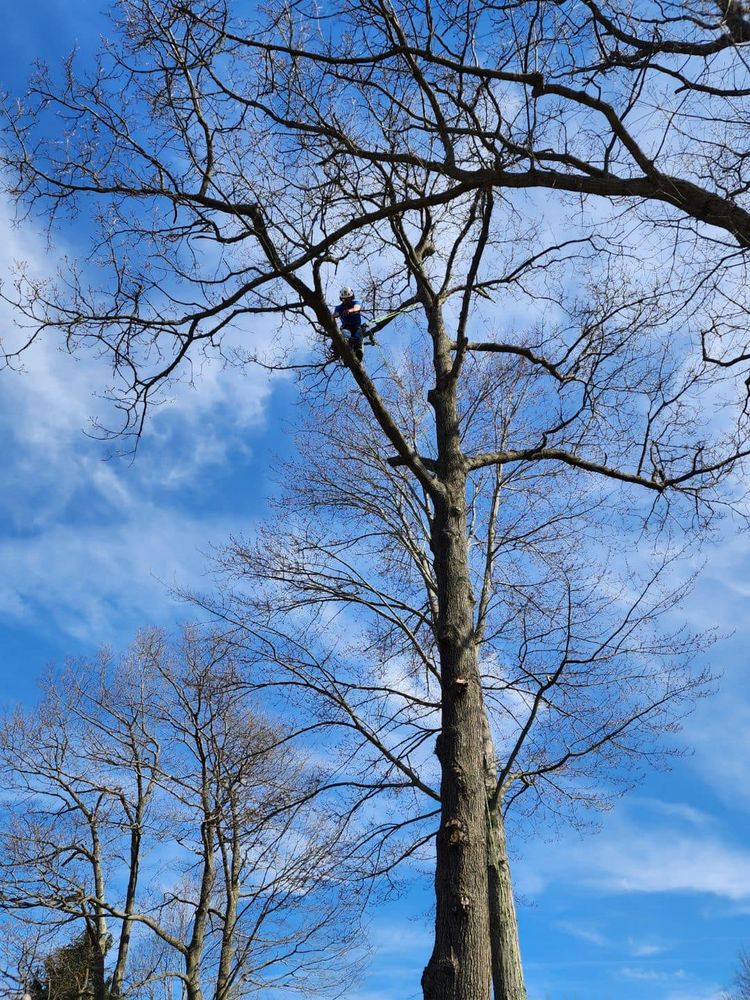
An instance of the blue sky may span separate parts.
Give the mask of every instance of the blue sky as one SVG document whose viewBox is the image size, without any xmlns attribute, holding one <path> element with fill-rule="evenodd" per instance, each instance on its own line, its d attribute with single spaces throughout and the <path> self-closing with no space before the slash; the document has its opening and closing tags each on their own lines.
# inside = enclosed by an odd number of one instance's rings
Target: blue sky
<svg viewBox="0 0 750 1000">
<path fill-rule="evenodd" d="M 0 372 L 0 459 L 5 477 L 0 503 L 0 640 L 3 702 L 32 701 L 35 677 L 50 660 L 93 650 L 102 643 L 123 647 L 135 628 L 147 622 L 171 626 L 188 613 L 169 594 L 170 585 L 202 586 L 212 545 L 220 545 L 232 531 L 251 531 L 274 485 L 270 469 L 273 455 L 286 451 L 297 399 L 290 380 L 208 366 L 194 388 L 181 386 L 170 405 L 155 413 L 136 461 L 105 459 L 106 447 L 83 434 L 99 405 L 95 393 L 107 375 L 93 361 L 69 359 L 47 343 L 38 345 L 26 358 L 24 372 Z M 713 663 L 724 676 L 717 696 L 702 703 L 687 722 L 685 736 L 695 751 L 668 774 L 651 775 L 604 818 L 597 833 L 547 832 L 514 847 L 522 936 L 531 1000 L 714 1000 L 729 978 L 738 946 L 750 942 L 750 703 L 746 664 L 750 633 L 750 542 L 727 526 L 710 553 L 698 587 L 684 609 L 693 627 L 717 625 L 729 636 L 712 652 Z M 35 0 L 4 9 L 0 49 L 3 86 L 18 89 L 37 56 L 53 61 L 78 44 L 83 60 L 92 51 L 104 21 L 82 0 Z M 376 956 L 370 975 L 351 995 L 352 1000 L 403 1000 L 419 996 L 419 975 L 429 950 L 429 882 L 415 878 L 402 897 L 373 915 L 372 935 Z M 76 236 L 49 253 L 43 234 L 31 225 L 11 229 L 9 207 L 0 202 L 6 236 L 0 248 L 0 268 L 6 274 L 18 258 L 30 261 L 41 273 L 53 266 L 56 252 L 77 253 Z M 10 328 L 8 311 L 0 312 L 0 333 Z"/>
</svg>

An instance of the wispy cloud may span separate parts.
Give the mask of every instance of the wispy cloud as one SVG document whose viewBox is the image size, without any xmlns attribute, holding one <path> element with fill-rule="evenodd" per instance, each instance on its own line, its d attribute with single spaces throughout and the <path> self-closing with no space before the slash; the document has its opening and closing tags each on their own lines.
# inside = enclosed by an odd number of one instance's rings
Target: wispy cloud
<svg viewBox="0 0 750 1000">
<path fill-rule="evenodd" d="M 664 1000 L 724 1000 L 725 994 L 720 986 L 711 985 L 702 988 L 688 989 L 679 989 L 668 994 Z"/>
<path fill-rule="evenodd" d="M 0 614 L 29 626 L 57 631 L 87 643 L 118 642 L 128 632 L 142 623 L 165 623 L 179 612 L 168 592 L 170 586 L 197 584 L 205 567 L 201 547 L 208 544 L 207 536 L 219 541 L 226 535 L 229 525 L 219 520 L 198 519 L 145 505 L 138 514 L 115 525 L 74 528 L 59 524 L 31 537 L 1 540 L 4 574 L 0 587 Z"/>
<path fill-rule="evenodd" d="M 735 900 L 750 899 L 750 852 L 715 838 L 705 838 L 678 834 L 665 838 L 663 829 L 637 832 L 630 829 L 613 839 L 604 839 L 588 852 L 589 883 L 603 889 L 624 892 L 704 892 Z"/>
<path fill-rule="evenodd" d="M 273 385 L 261 369 L 226 368 L 218 358 L 205 360 L 196 385 L 178 384 L 147 425 L 142 454 L 133 463 L 123 459 L 106 460 L 109 448 L 84 434 L 93 419 L 105 419 L 106 405 L 98 396 L 108 377 L 106 366 L 94 358 L 72 358 L 47 339 L 35 344 L 23 358 L 23 369 L 0 371 L 0 452 L 5 484 L 0 496 L 0 555 L 4 570 L 0 590 L 0 619 L 64 634 L 89 642 L 120 641 L 124 631 L 144 621 L 162 621 L 176 613 L 165 584 L 197 584 L 211 542 L 221 543 L 230 531 L 248 527 L 248 519 L 214 514 L 216 481 L 231 482 L 237 468 L 247 477 L 252 465 L 252 442 L 267 431 L 265 421 Z M 15 258 L 25 258 L 39 275 L 53 267 L 41 237 L 30 228 L 12 231 L 0 253 L 0 266 L 7 270 Z M 0 334 L 12 333 L 13 316 L 6 307 L 0 311 Z M 259 348 L 271 342 L 271 331 L 260 326 L 251 331 Z"/>
<path fill-rule="evenodd" d="M 710 814 L 687 803 L 669 802 L 650 797 L 638 796 L 631 796 L 628 801 L 629 811 L 644 809 L 650 814 L 667 818 L 697 828 L 705 828 L 710 826 L 716 821 Z"/>
<path fill-rule="evenodd" d="M 570 935 L 586 942 L 602 947 L 606 946 L 610 943 L 607 937 L 599 930 L 593 927 L 576 923 L 572 921 L 559 921 L 556 926 Z"/>
<path fill-rule="evenodd" d="M 378 958 L 370 967 L 359 988 L 347 993 L 347 1000 L 417 1000 L 422 996 L 420 985 L 421 973 L 429 957 L 433 940 L 431 931 L 421 925 L 419 920 L 410 924 L 398 904 L 391 903 L 386 905 L 383 916 L 374 923 L 370 930 L 369 939 Z"/>
<path fill-rule="evenodd" d="M 605 893 L 704 893 L 735 902 L 750 901 L 750 850 L 723 838 L 719 832 L 687 828 L 655 813 L 642 802 L 635 808 L 622 807 L 606 821 L 600 835 L 582 840 L 572 835 L 558 844 L 554 853 L 533 846 L 519 867 L 519 886 L 521 891 L 539 891 L 553 883 L 578 886 Z M 527 871 L 530 876 L 531 889 L 527 889 Z"/>
<path fill-rule="evenodd" d="M 669 949 L 664 945 L 644 941 L 640 942 L 628 937 L 627 943 L 630 953 L 637 958 L 641 958 L 652 957 L 663 953 Z"/>
<path fill-rule="evenodd" d="M 705 703 L 690 723 L 689 737 L 696 750 L 692 765 L 709 787 L 733 809 L 750 810 L 750 701 L 747 696 L 747 686 L 745 680 L 747 664 L 743 662 L 740 669 L 728 671 L 719 692 L 709 703 Z"/>
<path fill-rule="evenodd" d="M 638 982 L 663 982 L 663 983 L 687 979 L 687 974 L 683 969 L 679 969 L 671 971 L 667 970 L 660 970 L 643 967 L 622 967 L 619 973 L 622 978 Z"/>
</svg>

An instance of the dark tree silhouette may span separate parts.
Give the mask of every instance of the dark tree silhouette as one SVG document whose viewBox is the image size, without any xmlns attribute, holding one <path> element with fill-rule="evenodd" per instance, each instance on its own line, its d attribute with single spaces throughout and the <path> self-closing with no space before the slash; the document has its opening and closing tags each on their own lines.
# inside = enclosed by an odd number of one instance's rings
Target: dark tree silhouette
<svg viewBox="0 0 750 1000">
<path fill-rule="evenodd" d="M 107 938 L 102 949 L 96 936 L 87 929 L 82 932 L 68 944 L 58 946 L 43 959 L 27 991 L 33 1000 L 98 1000 L 110 996 L 104 974 L 104 960 L 112 942 L 111 938 Z"/>
</svg>

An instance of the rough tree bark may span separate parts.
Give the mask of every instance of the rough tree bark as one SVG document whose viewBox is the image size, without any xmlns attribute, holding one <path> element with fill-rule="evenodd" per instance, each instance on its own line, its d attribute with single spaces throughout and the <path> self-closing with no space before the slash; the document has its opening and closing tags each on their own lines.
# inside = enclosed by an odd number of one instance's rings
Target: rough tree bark
<svg viewBox="0 0 750 1000">
<path fill-rule="evenodd" d="M 504 822 L 501 807 L 489 808 L 487 813 L 488 839 L 488 879 L 492 961 L 493 993 L 495 1000 L 526 1000 L 526 991 L 521 957 L 520 942 L 509 859 L 506 846 Z"/>
<path fill-rule="evenodd" d="M 436 913 L 434 949 L 423 976 L 424 1000 L 486 1000 L 490 997 L 491 969 L 483 747 L 477 736 L 483 729 L 484 710 L 474 634 L 474 601 L 470 579 L 466 501 L 467 469 L 461 446 L 456 397 L 456 375 L 448 337 L 437 308 L 431 314 L 436 382 L 428 397 L 435 414 L 437 453 L 436 474 L 445 491 L 435 502 L 431 539 L 439 606 L 438 636 L 442 697 L 442 721 L 438 755 L 441 766 L 441 821 L 436 840 Z"/>
<path fill-rule="evenodd" d="M 434 950 L 423 979 L 424 1000 L 486 1000 L 490 992 L 490 957 L 484 790 L 484 778 L 480 748 L 475 737 L 482 723 L 482 702 L 475 650 L 472 642 L 473 620 L 466 545 L 466 514 L 460 473 L 452 475 L 453 483 L 446 500 L 436 505 L 433 542 L 441 611 L 439 644 L 442 685 L 442 730 L 439 743 L 439 759 L 441 763 L 441 822 L 436 843 L 436 929 Z"/>
<path fill-rule="evenodd" d="M 487 842 L 489 914 L 490 924 L 493 994 L 494 1000 L 527 1000 L 510 864 L 507 851 L 502 803 L 497 786 L 497 759 L 486 709 L 483 720 L 483 734 L 486 802 L 485 818 Z"/>
<path fill-rule="evenodd" d="M 474 630 L 474 599 L 470 582 L 464 462 L 451 422 L 456 408 L 449 388 L 436 392 L 435 411 L 442 415 L 444 433 L 438 432 L 439 448 L 438 475 L 444 467 L 448 499 L 437 504 L 431 534 L 439 596 L 439 648 L 442 684 L 442 723 L 438 755 L 441 766 L 441 822 L 436 842 L 436 928 L 434 949 L 423 977 L 424 1000 L 458 1000 L 494 996 L 494 1000 L 526 1000 L 513 890 L 501 806 L 497 794 L 496 763 L 483 701 Z"/>
</svg>

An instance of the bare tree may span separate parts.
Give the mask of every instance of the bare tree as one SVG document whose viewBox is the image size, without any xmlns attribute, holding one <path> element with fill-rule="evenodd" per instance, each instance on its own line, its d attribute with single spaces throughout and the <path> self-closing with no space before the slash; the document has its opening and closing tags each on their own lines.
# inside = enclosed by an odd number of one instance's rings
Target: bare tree
<svg viewBox="0 0 750 1000">
<path fill-rule="evenodd" d="M 89 935 L 88 931 L 84 930 L 69 943 L 60 945 L 44 956 L 40 964 L 36 967 L 27 991 L 32 1000 L 90 1000 L 94 995 L 95 985 L 98 979 L 99 949 L 98 942 Z"/>
<path fill-rule="evenodd" d="M 14 1000 L 25 995 L 30 984 L 34 982 L 39 969 L 49 952 L 47 941 L 49 937 L 48 931 L 43 927 L 30 927 L 17 924 L 4 927 L 0 945 L 0 995 Z"/>
<path fill-rule="evenodd" d="M 276 4 L 263 21 L 244 22 L 221 0 L 130 0 L 120 5 L 116 39 L 87 76 L 70 62 L 61 88 L 41 69 L 26 100 L 8 111 L 6 160 L 20 204 L 63 224 L 68 213 L 92 209 L 96 279 L 75 265 L 49 285 L 22 273 L 8 295 L 24 311 L 31 341 L 42 332 L 61 331 L 71 350 L 91 346 L 109 358 L 126 430 L 139 434 L 149 402 L 171 379 L 185 377 L 196 351 L 253 361 L 255 318 L 271 315 L 287 330 L 301 320 L 334 346 L 376 421 L 383 448 L 423 494 L 428 529 L 440 683 L 440 826 L 436 846 L 436 945 L 424 978 L 425 1000 L 486 1000 L 490 989 L 485 698 L 479 661 L 482 599 L 472 589 L 470 497 L 474 482 L 486 474 L 501 483 L 511 469 L 565 468 L 579 472 L 582 495 L 595 476 L 615 494 L 624 487 L 650 498 L 667 525 L 681 513 L 702 522 L 729 495 L 720 486 L 747 451 L 746 248 L 750 239 L 744 102 L 750 92 L 744 58 L 745 19 L 739 10 L 686 3 L 656 17 L 652 8 L 584 3 L 330 4 L 311 16 L 295 4 Z M 368 375 L 334 324 L 326 297 L 337 267 L 345 267 L 376 302 L 382 330 L 405 326 L 409 353 L 430 361 L 422 368 L 430 419 L 416 435 L 392 373 L 386 381 Z M 484 420 L 476 437 L 465 434 L 467 414 L 499 397 L 524 416 L 503 436 Z M 493 361 L 484 397 L 464 390 L 476 355 Z M 298 361 L 320 377 L 305 388 L 325 392 L 330 370 L 313 350 Z"/>
<path fill-rule="evenodd" d="M 750 995 L 750 954 L 746 951 L 741 951 L 738 958 L 738 966 L 734 977 L 732 989 L 725 994 L 726 1000 L 746 1000 Z"/>
<path fill-rule="evenodd" d="M 199 601 L 227 624 L 232 640 L 247 649 L 253 686 L 288 693 L 287 715 L 296 715 L 299 738 L 327 739 L 335 763 L 327 788 L 350 790 L 342 805 L 346 816 L 359 830 L 355 859 L 367 877 L 390 878 L 403 861 L 431 855 L 435 818 L 441 808 L 442 699 L 436 571 L 430 554 L 432 509 L 428 498 L 401 467 L 395 469 L 379 447 L 372 417 L 360 395 L 329 395 L 300 438 L 300 461 L 282 469 L 278 519 L 260 529 L 255 540 L 234 539 L 221 561 L 226 583 L 221 599 L 205 597 Z M 660 631 L 657 623 L 675 607 L 686 587 L 668 582 L 673 554 L 668 547 L 639 569 L 616 557 L 626 529 L 612 530 L 612 509 L 594 489 L 582 495 L 576 474 L 520 462 L 515 468 L 474 476 L 468 504 L 470 585 L 476 595 L 475 638 L 483 698 L 482 742 L 494 995 L 523 997 L 524 989 L 505 830 L 508 819 L 537 828 L 540 820 L 580 819 L 582 811 L 602 806 L 629 786 L 645 764 L 656 765 L 677 749 L 659 738 L 674 731 L 682 713 L 705 690 L 709 677 L 691 664 L 701 637 Z M 486 433 L 487 409 L 474 403 L 487 397 L 487 376 L 493 381 L 492 399 L 501 399 L 495 366 L 481 364 L 465 384 L 467 439 Z M 421 368 L 408 364 L 389 376 L 399 382 L 400 415 L 419 434 L 427 416 Z M 492 412 L 492 434 L 511 435 L 519 415 L 497 405 Z M 517 372 L 514 395 L 523 394 Z"/>
<path fill-rule="evenodd" d="M 27 926 L 70 935 L 71 927 L 86 943 L 91 997 L 149 996 L 153 988 L 191 1000 L 241 998 L 275 987 L 311 993 L 335 988 L 335 968 L 356 933 L 356 919 L 345 928 L 338 920 L 348 911 L 338 892 L 333 861 L 337 832 L 308 805 L 309 791 L 301 760 L 287 750 L 282 732 L 259 719 L 235 681 L 229 651 L 221 642 L 187 636 L 180 650 L 172 650 L 159 633 L 142 633 L 125 659 L 75 665 L 47 682 L 44 703 L 32 713 L 17 713 L 3 724 L 0 751 L 10 788 L 4 807 L 0 907 L 4 927 Z"/>
</svg>

